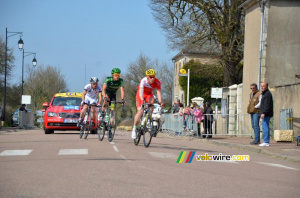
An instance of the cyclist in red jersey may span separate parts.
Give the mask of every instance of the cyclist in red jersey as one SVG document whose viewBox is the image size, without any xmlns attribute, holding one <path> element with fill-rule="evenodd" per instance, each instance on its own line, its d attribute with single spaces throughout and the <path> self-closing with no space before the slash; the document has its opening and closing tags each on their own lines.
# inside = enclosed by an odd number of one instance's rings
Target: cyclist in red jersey
<svg viewBox="0 0 300 198">
<path fill-rule="evenodd" d="M 146 77 L 145 77 L 141 80 L 137 91 L 136 98 L 136 102 L 137 112 L 134 118 L 134 125 L 132 131 L 132 136 L 131 136 L 134 140 L 136 137 L 136 128 L 143 113 L 143 108 L 141 107 L 144 99 L 146 103 L 153 104 L 154 104 L 154 97 L 152 91 L 157 88 L 157 96 L 159 103 L 162 103 L 161 90 L 161 82 L 156 78 L 155 77 L 156 72 L 152 69 L 150 69 L 146 71 Z M 153 111 L 153 107 L 152 109 L 151 113 Z"/>
</svg>

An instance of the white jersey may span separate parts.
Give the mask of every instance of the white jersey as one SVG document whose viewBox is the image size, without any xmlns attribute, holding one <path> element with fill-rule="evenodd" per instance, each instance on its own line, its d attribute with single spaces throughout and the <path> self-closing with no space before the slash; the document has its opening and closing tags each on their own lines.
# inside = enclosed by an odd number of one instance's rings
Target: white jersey
<svg viewBox="0 0 300 198">
<path fill-rule="evenodd" d="M 89 104 L 97 103 L 97 95 L 102 92 L 102 89 L 100 85 L 97 85 L 96 89 L 93 89 L 91 86 L 91 84 L 87 84 L 84 88 L 85 92 L 86 90 L 85 103 L 91 103 Z"/>
</svg>

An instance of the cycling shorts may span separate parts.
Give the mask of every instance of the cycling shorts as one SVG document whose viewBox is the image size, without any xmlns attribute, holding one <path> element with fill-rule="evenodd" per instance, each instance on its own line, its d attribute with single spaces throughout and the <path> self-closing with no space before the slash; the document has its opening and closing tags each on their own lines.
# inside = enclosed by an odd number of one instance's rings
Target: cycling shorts
<svg viewBox="0 0 300 198">
<path fill-rule="evenodd" d="M 85 101 L 84 102 L 88 104 L 96 104 L 97 103 L 97 99 L 91 98 L 86 95 L 85 97 Z"/>
<path fill-rule="evenodd" d="M 136 105 L 137 109 L 141 109 L 140 108 L 143 102 L 140 98 L 138 94 L 136 96 Z M 149 103 L 150 98 L 153 98 L 154 97 L 153 94 L 149 95 L 145 95 L 144 93 L 143 99 L 144 98 L 146 103 Z"/>
</svg>

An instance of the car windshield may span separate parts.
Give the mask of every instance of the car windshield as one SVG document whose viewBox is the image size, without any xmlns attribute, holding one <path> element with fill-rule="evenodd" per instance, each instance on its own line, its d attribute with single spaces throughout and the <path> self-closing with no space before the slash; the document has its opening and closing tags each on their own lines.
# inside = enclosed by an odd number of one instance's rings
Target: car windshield
<svg viewBox="0 0 300 198">
<path fill-rule="evenodd" d="M 64 106 L 69 105 L 80 106 L 81 102 L 82 99 L 77 97 L 55 97 L 52 103 L 52 106 Z"/>
</svg>

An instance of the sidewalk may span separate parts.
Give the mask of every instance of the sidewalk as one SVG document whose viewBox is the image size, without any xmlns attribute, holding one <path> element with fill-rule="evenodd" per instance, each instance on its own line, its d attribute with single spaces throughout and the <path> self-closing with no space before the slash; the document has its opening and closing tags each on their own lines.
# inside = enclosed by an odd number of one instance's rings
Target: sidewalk
<svg viewBox="0 0 300 198">
<path fill-rule="evenodd" d="M 249 137 L 241 137 L 219 136 L 213 136 L 213 138 L 209 139 L 201 139 L 197 137 L 187 136 L 182 138 L 188 138 L 189 140 L 198 141 L 205 143 L 209 143 L 228 147 L 259 153 L 282 159 L 289 161 L 295 162 L 296 163 L 300 163 L 300 146 L 297 146 L 297 142 L 296 141 L 290 142 L 277 142 L 273 140 L 270 140 L 270 146 L 268 147 L 261 147 L 257 145 L 250 145 L 250 143 L 254 140 Z"/>
</svg>

